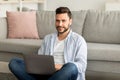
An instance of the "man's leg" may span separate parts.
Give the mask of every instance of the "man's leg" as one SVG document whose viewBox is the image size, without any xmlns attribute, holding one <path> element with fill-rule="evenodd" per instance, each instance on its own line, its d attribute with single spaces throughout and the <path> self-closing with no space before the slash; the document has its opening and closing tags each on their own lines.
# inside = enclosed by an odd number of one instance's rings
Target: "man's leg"
<svg viewBox="0 0 120 80">
<path fill-rule="evenodd" d="M 24 61 L 22 59 L 18 58 L 15 58 L 11 60 L 9 64 L 9 68 L 14 75 L 20 80 L 36 80 L 35 77 L 34 77 L 26 72 L 25 67 Z"/>
<path fill-rule="evenodd" d="M 63 65 L 63 67 L 58 71 L 54 74 L 53 73 L 53 77 L 52 75 L 48 80 L 76 80 L 78 75 L 78 70 L 75 64 L 71 63 L 66 63 L 68 64 Z"/>
</svg>

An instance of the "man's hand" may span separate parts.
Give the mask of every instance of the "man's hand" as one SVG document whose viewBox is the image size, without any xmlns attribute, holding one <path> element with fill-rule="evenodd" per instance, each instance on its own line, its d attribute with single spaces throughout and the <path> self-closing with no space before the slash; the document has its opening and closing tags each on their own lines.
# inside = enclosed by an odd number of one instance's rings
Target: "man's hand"
<svg viewBox="0 0 120 80">
<path fill-rule="evenodd" d="M 56 71 L 61 69 L 63 65 L 61 64 L 55 64 Z"/>
</svg>

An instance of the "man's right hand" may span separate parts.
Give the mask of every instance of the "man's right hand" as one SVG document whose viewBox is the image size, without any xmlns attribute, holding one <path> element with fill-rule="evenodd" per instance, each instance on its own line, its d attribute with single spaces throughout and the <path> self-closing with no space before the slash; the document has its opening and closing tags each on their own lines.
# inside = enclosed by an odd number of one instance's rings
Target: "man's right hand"
<svg viewBox="0 0 120 80">
<path fill-rule="evenodd" d="M 63 65 L 61 64 L 55 64 L 55 67 L 56 71 L 61 69 Z"/>
</svg>

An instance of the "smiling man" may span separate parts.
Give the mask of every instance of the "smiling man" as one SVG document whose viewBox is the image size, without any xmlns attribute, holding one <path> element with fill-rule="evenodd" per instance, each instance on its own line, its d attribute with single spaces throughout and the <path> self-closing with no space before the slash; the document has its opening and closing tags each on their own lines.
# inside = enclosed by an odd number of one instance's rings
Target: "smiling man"
<svg viewBox="0 0 120 80">
<path fill-rule="evenodd" d="M 56 72 L 45 80 L 85 80 L 85 74 L 87 63 L 87 46 L 85 41 L 83 37 L 80 35 L 72 31 L 72 29 L 70 27 L 72 23 L 72 15 L 70 10 L 66 7 L 60 7 L 56 9 L 56 22 L 55 22 L 57 33 L 50 34 L 45 37 L 43 43 L 38 51 L 38 54 L 49 55 L 53 55 L 55 62 L 55 64 Z M 28 74 L 25 70 L 25 65 L 23 60 L 18 58 L 16 59 L 12 59 L 9 64 L 9 67 L 10 69 L 15 75 L 19 80 L 39 80 L 38 78 L 33 75 Z"/>
</svg>

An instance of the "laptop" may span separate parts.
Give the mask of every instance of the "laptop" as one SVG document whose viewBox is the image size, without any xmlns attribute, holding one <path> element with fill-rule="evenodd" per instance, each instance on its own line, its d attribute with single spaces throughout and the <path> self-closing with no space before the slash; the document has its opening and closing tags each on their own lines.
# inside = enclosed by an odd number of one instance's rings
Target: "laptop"
<svg viewBox="0 0 120 80">
<path fill-rule="evenodd" d="M 44 55 L 32 54 L 25 54 L 24 57 L 26 71 L 31 74 L 44 75 L 52 75 L 56 70 L 54 64 L 54 60 L 53 56 L 48 55 Z"/>
</svg>

